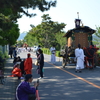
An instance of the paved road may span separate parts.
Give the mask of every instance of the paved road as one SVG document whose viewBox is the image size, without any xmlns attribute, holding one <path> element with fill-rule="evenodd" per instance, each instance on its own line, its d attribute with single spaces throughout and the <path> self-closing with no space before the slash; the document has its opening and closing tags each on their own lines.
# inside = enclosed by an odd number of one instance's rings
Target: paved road
<svg viewBox="0 0 100 100">
<path fill-rule="evenodd" d="M 55 65 L 51 64 L 50 61 L 50 56 L 48 55 L 44 55 L 45 60 L 44 71 L 44 78 L 40 80 L 40 84 L 39 89 L 40 99 L 43 100 L 100 100 L 100 68 L 98 67 L 92 70 L 86 69 L 83 70 L 82 73 L 75 73 L 75 66 L 66 66 L 66 68 L 64 69 L 62 68 L 61 63 L 61 57 L 59 62 L 59 58 L 57 58 L 57 61 Z M 37 65 L 36 67 L 34 64 L 35 60 L 36 62 L 36 57 L 34 53 L 32 53 L 33 63 L 33 72 L 34 82 L 36 81 L 39 76 L 36 72 Z M 27 56 L 27 52 L 26 54 L 25 52 L 20 54 L 21 58 L 26 58 Z"/>
</svg>

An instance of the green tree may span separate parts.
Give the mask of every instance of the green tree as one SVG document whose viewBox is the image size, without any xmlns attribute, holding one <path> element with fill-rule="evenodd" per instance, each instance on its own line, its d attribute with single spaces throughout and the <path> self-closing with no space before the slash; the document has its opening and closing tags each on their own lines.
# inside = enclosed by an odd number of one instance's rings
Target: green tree
<svg viewBox="0 0 100 100">
<path fill-rule="evenodd" d="M 0 30 L 1 28 L 0 33 L 0 45 L 5 45 L 10 44 L 10 45 L 14 44 L 19 36 L 19 32 L 18 25 L 12 22 L 11 21 L 9 18 L 10 17 L 5 17 L 4 15 L 0 14 L 0 27 L 1 25 Z"/>
<path fill-rule="evenodd" d="M 0 13 L 4 14 L 6 16 L 10 15 L 11 19 L 15 21 L 16 19 L 22 17 L 23 14 L 25 14 L 25 15 L 30 17 L 35 15 L 37 14 L 30 14 L 28 11 L 29 8 L 33 9 L 33 10 L 37 8 L 41 11 L 45 11 L 49 10 L 52 5 L 52 7 L 56 6 L 56 0 L 54 1 L 50 0 L 52 1 L 40 0 L 0 0 Z"/>
<path fill-rule="evenodd" d="M 41 29 L 40 32 L 39 36 L 40 34 L 39 39 L 41 39 L 41 41 L 44 45 L 44 47 L 50 48 L 52 44 L 53 46 L 53 44 L 57 45 L 55 35 L 59 32 L 64 28 L 66 24 L 62 23 L 59 24 L 58 22 L 53 22 L 49 16 L 49 14 L 43 14 L 45 15 L 41 16 L 42 20 L 42 22 L 39 29 Z M 43 38 L 40 38 L 41 37 Z"/>
<path fill-rule="evenodd" d="M 94 33 L 94 37 L 93 44 L 98 46 L 99 48 L 100 46 L 100 27 L 96 27 L 96 32 Z"/>
<path fill-rule="evenodd" d="M 62 46 L 59 45 L 63 44 L 57 41 L 59 41 L 58 38 L 61 40 L 63 41 L 63 39 L 62 35 L 64 35 L 64 31 L 63 33 L 62 31 L 66 24 L 63 23 L 53 22 L 49 16 L 49 14 L 44 15 L 46 14 L 44 14 L 42 17 L 42 23 L 38 25 L 37 26 L 32 28 L 28 34 L 30 34 L 30 37 L 28 37 L 28 35 L 24 38 L 26 39 L 27 38 L 26 42 L 27 41 L 28 43 L 28 38 L 30 41 L 32 36 L 33 38 L 33 42 L 35 40 L 37 43 L 38 44 L 44 47 L 49 48 L 54 44 L 60 49 Z M 59 37 L 60 34 L 61 37 Z M 57 36 L 58 34 L 58 37 Z"/>
<path fill-rule="evenodd" d="M 55 36 L 56 40 L 59 45 L 59 47 L 57 47 L 61 50 L 62 48 L 63 50 L 66 44 L 66 38 L 62 37 L 65 35 L 65 32 L 58 32 Z"/>
<path fill-rule="evenodd" d="M 32 36 L 33 35 L 28 33 L 27 36 L 24 37 L 24 41 L 27 42 L 28 45 L 30 46 L 34 46 L 36 43 L 36 37 Z"/>
<path fill-rule="evenodd" d="M 100 27 L 96 27 L 96 30 L 95 35 L 100 38 Z"/>
<path fill-rule="evenodd" d="M 45 0 L 14 0 L 16 1 L 12 0 L 0 0 L 0 37 L 1 45 L 10 44 L 16 43 L 15 42 L 17 39 L 19 35 L 18 25 L 15 25 L 17 21 L 17 19 L 22 17 L 23 13 L 24 14 L 27 16 L 31 17 L 37 15 L 35 14 L 30 14 L 28 11 L 29 8 L 33 9 L 33 10 L 37 8 L 41 11 L 45 11 L 50 9 L 51 5 L 53 8 L 56 4 L 56 1 L 49 1 L 49 2 Z M 12 40 L 11 41 L 10 36 L 12 36 Z M 3 42 L 2 40 L 3 38 Z"/>
<path fill-rule="evenodd" d="M 22 40 L 20 40 L 16 42 L 16 44 L 18 47 L 22 47 L 22 46 L 24 43 L 24 41 Z"/>
</svg>

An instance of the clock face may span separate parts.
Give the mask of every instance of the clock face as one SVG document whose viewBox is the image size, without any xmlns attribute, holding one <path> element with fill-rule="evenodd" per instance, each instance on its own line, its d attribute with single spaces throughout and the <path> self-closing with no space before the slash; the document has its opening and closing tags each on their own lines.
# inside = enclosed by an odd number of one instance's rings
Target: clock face
<svg viewBox="0 0 100 100">
<path fill-rule="evenodd" d="M 75 20 L 76 27 L 79 27 L 80 25 L 80 20 L 78 19 Z"/>
<path fill-rule="evenodd" d="M 80 27 L 80 23 L 82 21 L 79 19 L 75 19 L 75 27 Z"/>
<path fill-rule="evenodd" d="M 80 22 L 78 21 L 76 21 L 76 25 L 79 26 L 80 24 Z"/>
</svg>

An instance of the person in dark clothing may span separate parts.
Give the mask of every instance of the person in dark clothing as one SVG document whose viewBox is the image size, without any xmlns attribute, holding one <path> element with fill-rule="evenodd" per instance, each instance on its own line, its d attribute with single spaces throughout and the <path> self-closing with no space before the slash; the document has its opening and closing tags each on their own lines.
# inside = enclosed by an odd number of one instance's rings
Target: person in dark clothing
<svg viewBox="0 0 100 100">
<path fill-rule="evenodd" d="M 23 77 L 25 75 L 24 66 L 25 59 L 23 59 L 20 64 L 20 67 L 22 75 Z"/>
<path fill-rule="evenodd" d="M 13 57 L 15 58 L 17 56 L 17 52 L 15 47 L 13 50 Z"/>
<path fill-rule="evenodd" d="M 14 65 L 18 62 L 21 62 L 21 59 L 19 55 L 18 57 L 14 57 L 13 63 Z"/>
<path fill-rule="evenodd" d="M 17 58 L 17 62 L 21 62 L 22 61 L 19 55 Z"/>
<path fill-rule="evenodd" d="M 43 73 L 44 61 L 44 57 L 43 52 L 40 48 L 39 51 L 38 49 L 39 55 L 37 59 L 39 59 L 39 64 L 40 74 L 40 78 L 39 79 L 43 78 Z"/>
<path fill-rule="evenodd" d="M 9 52 L 10 57 L 12 58 L 13 54 L 13 49 L 14 48 L 10 47 Z"/>
<path fill-rule="evenodd" d="M 13 64 L 15 65 L 18 60 L 18 57 L 14 57 Z"/>
</svg>

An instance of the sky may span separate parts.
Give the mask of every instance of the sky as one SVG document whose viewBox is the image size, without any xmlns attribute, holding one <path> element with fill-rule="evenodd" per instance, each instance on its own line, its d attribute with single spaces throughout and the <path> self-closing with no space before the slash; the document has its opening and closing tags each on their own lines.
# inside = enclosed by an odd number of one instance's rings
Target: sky
<svg viewBox="0 0 100 100">
<path fill-rule="evenodd" d="M 22 18 L 18 19 L 18 23 L 16 24 L 19 24 L 20 33 L 27 32 L 30 30 L 31 30 L 30 24 L 37 26 L 39 23 L 40 25 L 42 20 L 41 16 L 44 14 L 49 14 L 49 15 L 51 18 L 51 20 L 59 23 L 64 23 L 66 24 L 66 28 L 65 26 L 64 31 L 66 32 L 71 29 L 75 28 L 75 24 L 74 22 L 76 18 L 78 18 L 77 12 L 79 12 L 79 17 L 84 25 L 84 26 L 88 26 L 93 29 L 96 29 L 96 25 L 98 28 L 100 25 L 100 0 L 57 0 L 57 2 L 56 7 L 51 7 L 50 10 L 43 12 L 39 11 L 38 9 L 34 10 L 29 9 L 30 14 L 31 13 L 35 13 L 38 15 L 36 16 L 31 18 L 27 17 L 24 15 Z M 51 0 L 47 0 L 49 1 Z"/>
</svg>

